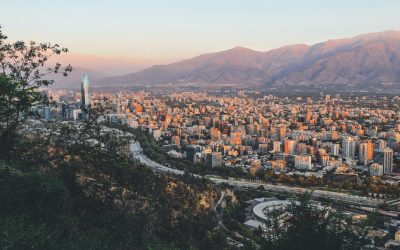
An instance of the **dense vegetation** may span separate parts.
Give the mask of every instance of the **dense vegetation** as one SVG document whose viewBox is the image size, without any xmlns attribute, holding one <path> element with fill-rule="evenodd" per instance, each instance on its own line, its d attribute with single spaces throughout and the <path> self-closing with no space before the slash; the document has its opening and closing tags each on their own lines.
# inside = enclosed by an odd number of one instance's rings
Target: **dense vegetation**
<svg viewBox="0 0 400 250">
<path fill-rule="evenodd" d="M 330 177 L 318 178 L 314 176 L 295 175 L 289 176 L 283 173 L 277 174 L 271 170 L 267 171 L 259 172 L 256 177 L 269 183 L 279 183 L 286 184 L 291 186 L 312 187 L 318 187 L 323 189 L 334 190 L 349 192 L 359 195 L 375 197 L 377 198 L 398 197 L 400 196 L 400 190 L 398 185 L 387 183 L 385 183 L 378 178 L 371 177 L 363 179 L 362 183 L 353 183 L 348 181 L 342 182 L 337 182 L 333 181 Z"/>
<path fill-rule="evenodd" d="M 55 121 L 49 122 L 29 119 L 38 116 L 29 110 L 33 105 L 42 103 L 52 105 L 40 92 L 39 87 L 52 84 L 41 79 L 46 73 L 69 72 L 71 67 L 61 70 L 61 65 L 57 64 L 41 73 L 49 56 L 68 51 L 56 45 L 18 42 L 11 44 L 6 43 L 6 37 L 0 33 L 0 88 L 0 146 L 0 249 L 7 249 L 203 249 L 207 248 L 222 249 L 225 244 L 225 239 L 220 231 L 214 229 L 217 220 L 211 209 L 219 194 L 209 181 L 188 176 L 176 177 L 155 174 L 148 169 L 134 162 L 119 152 L 121 141 L 115 139 L 115 131 L 107 129 L 97 122 L 100 115 L 108 110 L 93 107 L 89 119 L 79 124 L 73 124 Z"/>
<path fill-rule="evenodd" d="M 289 219 L 284 221 L 284 224 L 273 223 L 269 225 L 269 234 L 262 235 L 261 227 L 253 232 L 242 224 L 246 219 L 244 215 L 249 204 L 244 201 L 264 196 L 263 191 L 251 190 L 253 191 L 235 192 L 235 196 L 236 203 L 227 198 L 227 206 L 224 210 L 224 216 L 223 220 L 226 227 L 231 231 L 243 236 L 248 239 L 245 243 L 244 249 L 254 249 L 256 245 L 261 249 L 294 250 L 299 249 L 333 249 L 363 249 L 366 245 L 370 244 L 370 240 L 366 237 L 369 230 L 383 227 L 383 218 L 375 213 L 371 213 L 367 219 L 357 221 L 352 219 L 352 217 L 345 213 L 342 207 L 338 206 L 333 211 L 329 208 L 319 209 L 314 205 L 310 199 L 310 194 L 303 195 L 293 200 L 292 205 L 287 211 L 293 216 Z M 271 214 L 272 221 L 277 220 L 278 214 Z"/>
<path fill-rule="evenodd" d="M 94 119 L 76 127 L 69 125 L 53 123 L 40 125 L 37 130 L 29 127 L 29 137 L 27 130 L 20 130 L 14 139 L 13 150 L 1 155 L 0 184 L 2 188 L 0 193 L 1 235 L 0 248 L 13 249 L 23 249 L 27 248 L 40 249 L 139 249 L 150 248 L 159 249 L 163 247 L 172 248 L 205 248 L 215 246 L 223 247 L 224 239 L 220 232 L 212 230 L 217 223 L 211 209 L 219 194 L 208 181 L 185 176 L 179 178 L 155 174 L 141 165 L 136 165 L 128 158 L 114 152 L 109 140 L 110 136 L 101 131 Z"/>
<path fill-rule="evenodd" d="M 164 176 L 157 176 L 141 166 L 132 166 L 129 161 L 110 159 L 103 155 L 89 153 L 68 161 L 52 160 L 49 165 L 30 160 L 22 159 L 12 163 L 3 161 L 1 165 L 0 184 L 2 188 L 0 194 L 1 227 L 2 238 L 1 247 L 13 249 L 29 248 L 40 249 L 48 248 L 75 249 L 101 248 L 106 249 L 142 248 L 159 244 L 156 242 L 169 242 L 180 247 L 196 246 L 200 248 L 218 243 L 212 239 L 219 234 L 211 230 L 215 223 L 213 216 L 208 209 L 216 194 L 214 189 L 208 183 L 188 177 L 179 180 Z M 41 156 L 42 160 L 49 156 Z"/>
</svg>

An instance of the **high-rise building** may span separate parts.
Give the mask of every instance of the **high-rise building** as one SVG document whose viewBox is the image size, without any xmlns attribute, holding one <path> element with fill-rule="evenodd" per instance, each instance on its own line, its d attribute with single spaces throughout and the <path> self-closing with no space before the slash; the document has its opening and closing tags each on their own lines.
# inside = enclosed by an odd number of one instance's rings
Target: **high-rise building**
<svg viewBox="0 0 400 250">
<path fill-rule="evenodd" d="M 193 162 L 194 158 L 194 155 L 199 152 L 200 152 L 200 147 L 195 145 L 187 145 L 185 149 L 186 153 L 186 158 L 191 161 Z"/>
<path fill-rule="evenodd" d="M 278 128 L 278 140 L 281 140 L 279 141 L 283 140 L 284 136 L 285 138 L 286 130 L 286 126 L 284 125 L 280 125 Z"/>
<path fill-rule="evenodd" d="M 81 115 L 81 111 L 82 113 L 81 109 L 75 109 L 73 110 L 72 111 L 72 117 L 74 121 L 78 120 Z"/>
<path fill-rule="evenodd" d="M 340 145 L 338 144 L 333 144 L 331 145 L 330 154 L 333 156 L 338 156 L 339 154 Z"/>
<path fill-rule="evenodd" d="M 210 130 L 211 140 L 214 141 L 220 140 L 221 136 L 221 134 L 219 130 L 217 129 L 219 128 L 212 127 Z"/>
<path fill-rule="evenodd" d="M 284 148 L 284 152 L 285 154 L 294 155 L 295 153 L 296 141 L 294 140 L 288 139 L 286 140 L 285 141 Z"/>
<path fill-rule="evenodd" d="M 375 151 L 374 158 L 373 157 L 374 162 L 378 163 L 383 165 L 384 174 L 390 174 L 392 173 L 393 163 L 393 150 L 390 148 L 383 148 L 385 149 L 377 150 Z"/>
<path fill-rule="evenodd" d="M 89 79 L 87 74 L 85 74 L 82 76 L 81 87 L 81 106 L 82 110 L 86 110 L 91 104 L 90 88 L 90 84 Z"/>
<path fill-rule="evenodd" d="M 64 121 L 65 120 L 70 118 L 70 110 L 72 110 L 70 106 L 68 104 L 64 103 L 62 105 L 61 117 Z"/>
<path fill-rule="evenodd" d="M 370 170 L 370 175 L 373 176 L 383 176 L 384 172 L 383 170 L 383 166 L 382 165 L 377 163 L 373 163 L 372 165 L 371 163 Z"/>
<path fill-rule="evenodd" d="M 309 155 L 295 155 L 295 168 L 301 170 L 310 170 L 312 167 L 311 160 L 311 156 Z"/>
<path fill-rule="evenodd" d="M 383 149 L 387 147 L 387 142 L 383 140 L 379 140 L 375 143 L 377 144 L 377 149 L 379 150 Z"/>
<path fill-rule="evenodd" d="M 210 167 L 218 167 L 222 166 L 222 156 L 221 152 L 213 152 L 209 154 L 207 154 L 207 162 Z"/>
<path fill-rule="evenodd" d="M 326 166 L 327 166 L 329 159 L 330 159 L 328 154 L 322 154 L 320 157 L 320 161 L 321 165 L 325 167 Z"/>
<path fill-rule="evenodd" d="M 273 141 L 273 151 L 276 152 L 281 152 L 281 142 L 279 141 Z"/>
<path fill-rule="evenodd" d="M 50 120 L 51 116 L 51 111 L 49 106 L 45 106 L 44 108 L 43 106 L 43 113 L 42 118 L 45 120 Z"/>
<path fill-rule="evenodd" d="M 308 153 L 308 145 L 304 143 L 298 143 L 300 144 L 296 144 L 295 149 L 295 153 L 298 155 L 303 155 Z"/>
<path fill-rule="evenodd" d="M 346 137 L 345 137 L 342 142 L 342 153 L 344 157 L 353 158 L 354 158 L 356 151 L 356 144 L 357 138 L 350 136 Z"/>
<path fill-rule="evenodd" d="M 359 149 L 359 162 L 365 165 L 367 165 L 369 161 L 371 161 L 373 158 L 373 148 L 374 150 L 373 144 L 371 141 L 367 141 L 360 144 Z"/>
</svg>

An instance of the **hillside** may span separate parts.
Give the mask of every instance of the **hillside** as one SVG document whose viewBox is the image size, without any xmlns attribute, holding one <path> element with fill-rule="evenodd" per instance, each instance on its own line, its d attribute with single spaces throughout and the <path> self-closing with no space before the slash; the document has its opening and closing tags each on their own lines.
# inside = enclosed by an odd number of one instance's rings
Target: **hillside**
<svg viewBox="0 0 400 250">
<path fill-rule="evenodd" d="M 14 151 L 0 156 L 0 184 L 2 188 L 0 192 L 0 232 L 2 236 L 0 242 L 0 249 L 209 249 L 217 246 L 220 250 L 225 246 L 224 233 L 214 230 L 217 220 L 211 209 L 218 197 L 218 191 L 209 181 L 188 176 L 176 177 L 155 174 L 147 168 L 114 151 L 119 144 L 111 140 L 113 133 L 100 135 L 87 123 L 90 128 L 82 130 L 78 127 L 67 129 L 60 124 L 54 124 L 57 128 L 48 135 L 41 134 L 39 128 L 35 136 L 25 137 L 23 131 L 16 136 Z M 98 140 L 108 148 L 84 142 L 88 140 Z M 63 139 L 54 145 L 57 135 L 61 135 Z M 70 142 L 78 137 L 84 139 L 75 143 Z"/>
</svg>

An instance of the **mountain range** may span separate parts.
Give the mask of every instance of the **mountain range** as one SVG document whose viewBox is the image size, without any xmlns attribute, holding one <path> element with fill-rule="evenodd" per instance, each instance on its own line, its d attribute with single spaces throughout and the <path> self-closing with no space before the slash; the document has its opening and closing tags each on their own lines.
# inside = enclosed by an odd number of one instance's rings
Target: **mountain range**
<svg viewBox="0 0 400 250">
<path fill-rule="evenodd" d="M 333 85 L 366 85 L 386 83 L 400 83 L 400 31 L 391 30 L 383 32 L 366 34 L 349 38 L 330 40 L 312 45 L 300 44 L 287 46 L 263 52 L 241 47 L 219 52 L 205 54 L 189 59 L 166 65 L 157 65 L 138 72 L 119 76 L 101 78 L 96 75 L 95 80 L 97 86 L 134 86 L 138 84 L 197 84 L 201 86 L 223 86 L 229 85 L 259 87 L 289 85 L 304 86 L 312 84 Z"/>
</svg>

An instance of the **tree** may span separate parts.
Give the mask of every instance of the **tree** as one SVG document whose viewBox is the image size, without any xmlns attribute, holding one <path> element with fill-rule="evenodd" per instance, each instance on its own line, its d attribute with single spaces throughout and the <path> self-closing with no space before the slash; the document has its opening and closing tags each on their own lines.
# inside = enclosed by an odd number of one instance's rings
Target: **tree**
<svg viewBox="0 0 400 250">
<path fill-rule="evenodd" d="M 0 143 L 0 155 L 4 156 L 11 150 L 14 143 L 17 130 L 29 113 L 30 109 L 34 104 L 48 101 L 48 99 L 40 93 L 39 88 L 53 84 L 53 81 L 43 79 L 45 75 L 61 73 L 65 76 L 73 70 L 70 65 L 64 68 L 58 63 L 51 67 L 46 67 L 48 59 L 52 56 L 68 52 L 67 48 L 61 48 L 58 44 L 29 42 L 17 41 L 13 43 L 7 43 L 7 36 L 4 35 L 0 26 Z"/>
<path fill-rule="evenodd" d="M 365 220 L 358 224 L 354 223 L 351 217 L 346 216 L 340 209 L 334 210 L 327 208 L 320 208 L 312 204 L 310 194 L 304 194 L 297 201 L 293 200 L 291 206 L 286 210 L 292 215 L 290 220 L 285 222 L 283 226 L 278 223 L 272 226 L 272 229 L 267 241 L 265 243 L 263 249 L 278 249 L 286 250 L 305 249 L 360 249 L 366 245 L 366 235 L 370 227 L 372 220 L 376 225 L 377 218 Z M 277 217 L 271 221 L 278 221 Z"/>
<path fill-rule="evenodd" d="M 48 56 L 68 52 L 57 45 L 18 42 L 13 44 L 6 44 L 6 37 L 0 32 L 0 144 L 1 148 L 0 163 L 0 249 L 205 249 L 212 248 L 225 249 L 226 237 L 223 232 L 214 230 L 217 225 L 217 218 L 205 205 L 214 203 L 217 193 L 214 187 L 209 181 L 196 179 L 191 176 L 173 177 L 155 174 L 148 168 L 134 162 L 125 154 L 121 154 L 119 149 L 130 141 L 126 137 L 117 142 L 113 141 L 117 135 L 114 131 L 99 123 L 101 115 L 107 111 L 99 107 L 91 107 L 88 118 L 81 122 L 70 124 L 57 121 L 41 121 L 40 126 L 30 127 L 30 132 L 28 137 L 19 127 L 30 114 L 31 105 L 48 100 L 42 96 L 39 88 L 53 83 L 41 79 L 48 73 L 70 72 L 70 66 L 61 71 L 61 65 L 57 64 L 52 68 L 44 68 Z M 149 151 L 157 145 L 147 136 Z M 159 148 L 155 152 L 163 157 Z M 18 140 L 14 143 L 13 139 L 18 136 Z"/>
</svg>

